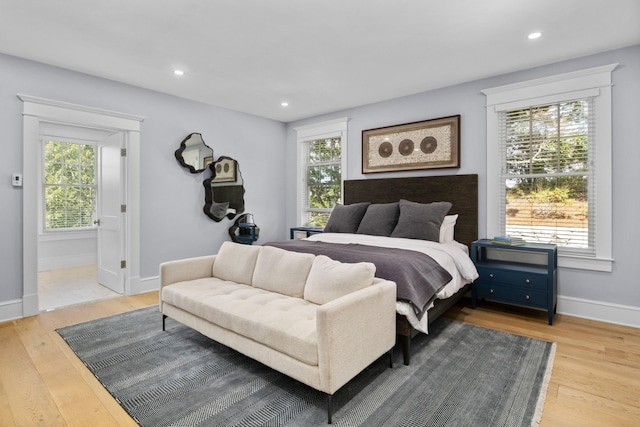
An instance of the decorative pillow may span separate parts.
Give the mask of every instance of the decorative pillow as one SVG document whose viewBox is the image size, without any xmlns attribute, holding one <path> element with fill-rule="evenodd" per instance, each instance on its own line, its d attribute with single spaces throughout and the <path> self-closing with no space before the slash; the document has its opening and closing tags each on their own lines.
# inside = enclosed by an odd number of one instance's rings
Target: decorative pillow
<svg viewBox="0 0 640 427">
<path fill-rule="evenodd" d="M 445 216 L 453 205 L 449 202 L 435 202 L 427 204 L 422 204 L 401 199 L 399 202 L 400 214 L 397 225 L 389 237 L 409 238 L 427 240 L 438 242 L 440 233 L 440 227 Z"/>
<path fill-rule="evenodd" d="M 251 283 L 260 247 L 245 245 L 228 241 L 224 241 L 215 259 L 212 270 L 213 276 L 224 280 L 232 281 L 242 284 L 251 285 Z"/>
<path fill-rule="evenodd" d="M 304 299 L 317 304 L 323 304 L 369 286 L 373 283 L 376 268 L 374 264 L 369 262 L 349 263 L 343 263 L 333 260 L 326 256 L 322 255 L 317 255 L 311 268 L 304 290 Z"/>
<path fill-rule="evenodd" d="M 359 225 L 370 203 L 366 202 L 347 205 L 336 205 L 332 211 L 329 219 L 324 229 L 324 232 L 339 233 L 356 233 Z"/>
<path fill-rule="evenodd" d="M 398 201 L 393 203 L 381 204 L 371 204 L 367 209 L 361 221 L 357 230 L 357 234 L 364 234 L 380 236 L 389 236 L 393 230 L 397 223 L 399 215 L 399 205 Z"/>
<path fill-rule="evenodd" d="M 262 246 L 258 256 L 253 276 L 253 281 L 252 283 L 254 287 L 294 297 L 302 298 L 304 293 L 305 284 L 315 257 L 313 254 L 293 252 L 270 246 Z"/>
<path fill-rule="evenodd" d="M 441 225 L 440 230 L 439 242 L 442 243 L 450 242 L 454 240 L 454 234 L 456 222 L 457 222 L 458 214 L 453 215 L 447 215 L 445 216 Z"/>
</svg>

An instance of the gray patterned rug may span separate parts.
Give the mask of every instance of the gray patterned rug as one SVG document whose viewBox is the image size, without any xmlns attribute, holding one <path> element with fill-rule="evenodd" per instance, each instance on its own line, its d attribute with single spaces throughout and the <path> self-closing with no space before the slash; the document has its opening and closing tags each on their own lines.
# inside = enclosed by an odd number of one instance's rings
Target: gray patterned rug
<svg viewBox="0 0 640 427">
<path fill-rule="evenodd" d="M 59 329 L 59 333 L 89 369 L 132 417 L 143 426 L 326 426 L 326 395 L 312 389 L 203 336 L 167 318 L 167 332 L 161 331 L 161 315 L 155 306 Z M 481 328 L 446 319 L 439 319 L 432 325 L 429 337 L 422 335 L 413 340 L 411 366 L 403 366 L 400 351 L 395 352 L 394 369 L 388 369 L 388 357 L 383 357 L 334 394 L 334 426 L 527 426 L 536 424 L 541 414 L 555 351 L 555 344 Z"/>
</svg>

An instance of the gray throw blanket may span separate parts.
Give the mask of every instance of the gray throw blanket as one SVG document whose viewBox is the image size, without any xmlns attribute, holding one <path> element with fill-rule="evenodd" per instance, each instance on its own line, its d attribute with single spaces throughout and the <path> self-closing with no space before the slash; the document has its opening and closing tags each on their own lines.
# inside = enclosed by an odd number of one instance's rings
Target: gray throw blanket
<svg viewBox="0 0 640 427">
<path fill-rule="evenodd" d="M 436 297 L 437 292 L 441 290 L 452 278 L 448 271 L 441 266 L 428 255 L 415 251 L 400 249 L 379 247 L 357 244 L 336 244 L 316 241 L 291 240 L 278 242 L 269 242 L 264 245 L 272 246 L 291 251 L 309 253 L 317 255 L 325 255 L 334 260 L 347 263 L 370 262 L 376 266 L 376 277 L 394 281 L 397 285 L 397 299 L 411 304 L 418 318 L 421 319 L 425 312 L 427 307 Z"/>
</svg>

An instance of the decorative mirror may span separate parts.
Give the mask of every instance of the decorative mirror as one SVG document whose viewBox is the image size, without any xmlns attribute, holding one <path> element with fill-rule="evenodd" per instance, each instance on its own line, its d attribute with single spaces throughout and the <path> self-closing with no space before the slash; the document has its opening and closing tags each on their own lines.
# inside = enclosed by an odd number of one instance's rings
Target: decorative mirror
<svg viewBox="0 0 640 427">
<path fill-rule="evenodd" d="M 236 215 L 244 213 L 244 196 L 245 190 L 243 184 L 243 179 L 237 161 L 229 157 L 223 156 L 214 162 L 211 168 L 214 172 L 213 176 L 203 182 L 205 189 L 205 203 L 204 210 L 205 214 L 215 221 L 220 222 L 225 216 L 232 220 Z"/>
<path fill-rule="evenodd" d="M 181 143 L 179 149 L 175 151 L 175 156 L 178 161 L 183 167 L 188 168 L 191 173 L 202 173 L 213 161 L 213 149 L 205 144 L 200 133 L 190 133 Z"/>
</svg>

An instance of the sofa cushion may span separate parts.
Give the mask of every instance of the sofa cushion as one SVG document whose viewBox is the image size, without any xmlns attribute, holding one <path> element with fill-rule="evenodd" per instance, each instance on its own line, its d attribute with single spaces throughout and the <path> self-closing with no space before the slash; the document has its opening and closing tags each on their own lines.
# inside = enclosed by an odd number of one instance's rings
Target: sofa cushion
<svg viewBox="0 0 640 427">
<path fill-rule="evenodd" d="M 311 268 L 304 290 L 304 298 L 308 301 L 318 304 L 323 304 L 371 285 L 373 281 L 376 269 L 375 265 L 369 262 L 349 263 L 344 263 L 336 261 L 324 255 L 317 255 Z"/>
<path fill-rule="evenodd" d="M 218 278 L 243 284 L 251 285 L 254 271 L 260 247 L 247 245 L 226 241 L 222 245 L 215 259 L 212 270 L 212 275 Z"/>
<path fill-rule="evenodd" d="M 295 298 L 253 287 L 215 278 L 205 278 L 171 284 L 162 289 L 162 300 L 166 303 L 187 311 L 212 323 L 263 344 L 303 362 L 314 366 L 318 364 L 316 324 L 316 311 L 318 306 L 301 298 Z"/>
<path fill-rule="evenodd" d="M 270 246 L 265 246 L 260 249 L 253 276 L 252 284 L 255 287 L 294 297 L 303 298 L 305 284 L 315 256 L 312 254 L 293 252 Z"/>
</svg>

